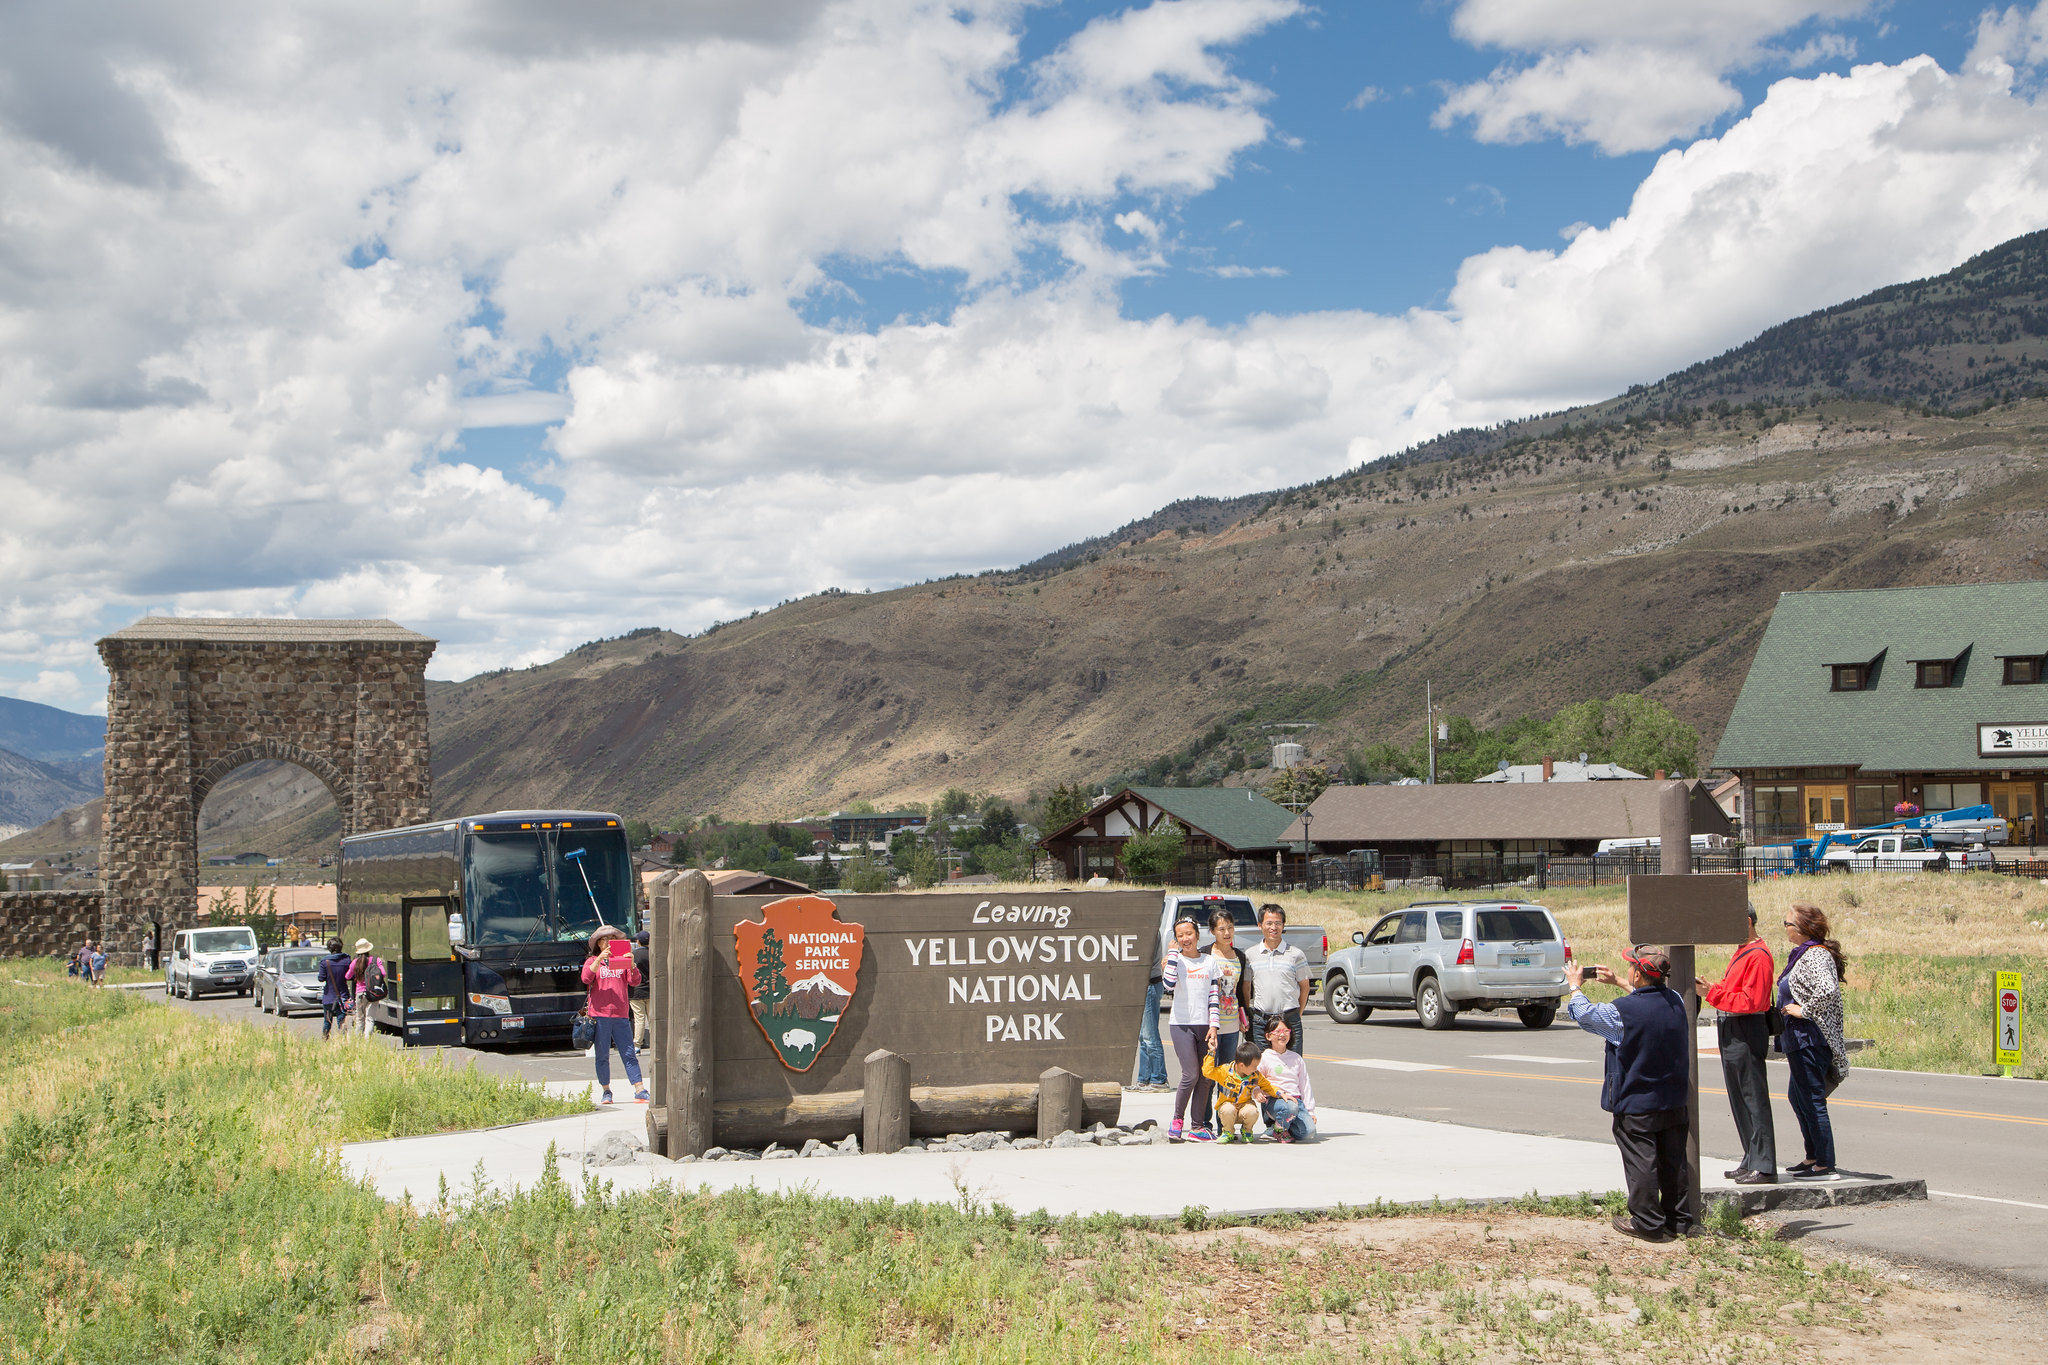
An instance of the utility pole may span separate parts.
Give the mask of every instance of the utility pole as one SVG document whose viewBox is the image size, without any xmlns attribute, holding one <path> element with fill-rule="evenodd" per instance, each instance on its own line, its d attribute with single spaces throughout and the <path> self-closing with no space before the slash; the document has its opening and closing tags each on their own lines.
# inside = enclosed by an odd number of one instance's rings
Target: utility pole
<svg viewBox="0 0 2048 1365">
<path fill-rule="evenodd" d="M 1426 680 L 1426 718 L 1428 749 L 1428 784 L 1436 785 L 1436 756 L 1435 752 L 1436 728 L 1433 712 L 1433 697 L 1432 684 Z"/>
</svg>

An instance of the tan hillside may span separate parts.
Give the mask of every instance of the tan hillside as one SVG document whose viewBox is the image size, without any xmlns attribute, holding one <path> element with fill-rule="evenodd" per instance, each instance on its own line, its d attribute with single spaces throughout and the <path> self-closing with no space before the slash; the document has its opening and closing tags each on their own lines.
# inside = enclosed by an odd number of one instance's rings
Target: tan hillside
<svg viewBox="0 0 2048 1365">
<path fill-rule="evenodd" d="M 1251 766 L 1261 763 L 1259 720 L 1317 719 L 1311 747 L 1419 734 L 1425 678 L 1443 705 L 1489 720 L 1624 691 L 1645 690 L 1698 726 L 1709 754 L 1777 593 L 1798 589 L 2033 578 L 2042 574 L 2048 403 L 2032 399 L 1964 420 L 1858 402 L 1637 425 L 1586 436 L 1571 433 L 1395 472 L 1361 473 L 1292 495 L 1215 535 L 1166 533 L 1097 554 L 1041 579 L 992 574 L 874 594 L 816 596 L 690 640 L 659 632 L 585 648 L 554 664 L 434 689 L 436 807 L 448 812 L 524 804 L 596 805 L 658 820 L 708 813 L 757 818 L 933 796 L 950 785 L 1015 794 L 1127 772 L 1183 747 L 1219 719 Z"/>
</svg>

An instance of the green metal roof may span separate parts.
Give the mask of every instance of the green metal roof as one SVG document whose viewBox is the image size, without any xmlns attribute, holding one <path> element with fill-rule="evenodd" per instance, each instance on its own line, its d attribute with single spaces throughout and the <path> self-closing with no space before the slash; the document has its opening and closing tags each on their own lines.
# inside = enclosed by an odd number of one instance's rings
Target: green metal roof
<svg viewBox="0 0 2048 1365">
<path fill-rule="evenodd" d="M 2048 764 L 2038 756 L 1980 759 L 1977 750 L 1978 724 L 2048 724 L 2048 684 L 2004 686 L 2001 656 L 2048 655 L 2048 581 L 1845 591 L 1782 593 L 1713 758 L 1715 767 L 1744 769 L 1844 765 L 1885 772 L 1978 771 Z M 1965 653 L 1954 687 L 1917 689 L 1913 661 L 1958 658 Z M 1879 659 L 1874 681 L 1862 692 L 1833 692 L 1830 665 Z"/>
<path fill-rule="evenodd" d="M 1191 787 L 1132 787 L 1127 790 L 1172 815 L 1177 821 L 1204 832 L 1231 849 L 1242 851 L 1281 848 L 1281 834 L 1295 818 L 1292 812 L 1249 788 Z"/>
</svg>

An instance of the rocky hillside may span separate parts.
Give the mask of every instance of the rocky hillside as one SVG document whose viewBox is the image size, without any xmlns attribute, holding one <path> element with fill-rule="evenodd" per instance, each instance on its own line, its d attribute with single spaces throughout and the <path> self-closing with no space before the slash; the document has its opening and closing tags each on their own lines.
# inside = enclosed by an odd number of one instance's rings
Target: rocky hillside
<svg viewBox="0 0 2048 1365">
<path fill-rule="evenodd" d="M 2048 234 L 2012 242 L 1939 279 L 1898 287 L 1776 327 L 1746 346 L 1603 404 L 1484 432 L 1460 432 L 1340 477 L 1245 500 L 1185 499 L 1111 537 L 1083 539 L 1022 569 L 871 594 L 824 593 L 690 639 L 653 628 L 586 646 L 549 665 L 432 687 L 437 809 L 445 813 L 524 805 L 598 806 L 657 821 L 786 816 L 864 801 L 928 800 L 950 785 L 1013 795 L 1140 772 L 1207 782 L 1262 763 L 1273 723 L 1313 720 L 1312 751 L 1419 734 L 1426 681 L 1441 704 L 1486 722 L 1625 691 L 1646 691 L 1698 727 L 1710 753 L 1778 594 L 1789 590 L 2041 578 L 2048 544 L 2048 404 L 2033 376 L 2048 366 Z M 311 817 L 274 793 L 262 803 L 269 829 Z"/>
</svg>

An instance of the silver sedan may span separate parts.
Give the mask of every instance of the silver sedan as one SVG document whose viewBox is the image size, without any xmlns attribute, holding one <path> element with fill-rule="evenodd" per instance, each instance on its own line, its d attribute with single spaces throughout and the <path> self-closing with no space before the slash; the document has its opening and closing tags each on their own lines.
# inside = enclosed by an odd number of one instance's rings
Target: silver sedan
<svg viewBox="0 0 2048 1365">
<path fill-rule="evenodd" d="M 263 955 L 256 972 L 252 1003 L 264 1012 L 288 1016 L 300 1009 L 318 1011 L 321 1007 L 322 988 L 317 972 L 325 953 L 318 949 L 296 948 L 272 949 Z"/>
</svg>

